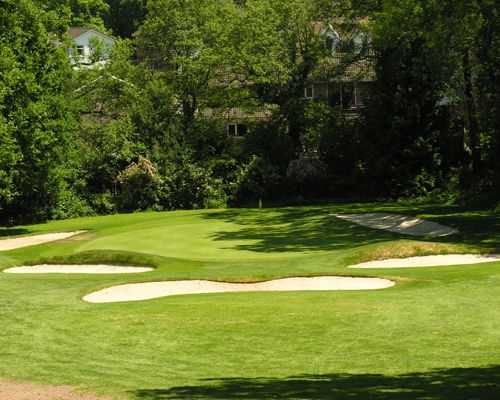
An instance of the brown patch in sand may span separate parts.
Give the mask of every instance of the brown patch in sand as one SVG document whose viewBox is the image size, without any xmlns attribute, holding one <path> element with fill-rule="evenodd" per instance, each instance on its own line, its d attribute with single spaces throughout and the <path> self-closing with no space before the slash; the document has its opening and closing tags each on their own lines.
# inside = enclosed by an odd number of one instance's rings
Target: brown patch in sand
<svg viewBox="0 0 500 400">
<path fill-rule="evenodd" d="M 107 397 L 100 397 L 96 395 L 85 393 L 78 393 L 77 390 L 68 386 L 60 386 L 44 385 L 29 383 L 25 383 L 2 380 L 0 380 L 0 400 L 112 400 Z"/>
</svg>

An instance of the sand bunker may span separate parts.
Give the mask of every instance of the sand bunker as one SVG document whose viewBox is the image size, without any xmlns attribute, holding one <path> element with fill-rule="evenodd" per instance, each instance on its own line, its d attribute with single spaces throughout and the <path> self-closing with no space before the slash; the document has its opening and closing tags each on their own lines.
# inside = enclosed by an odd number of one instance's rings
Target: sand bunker
<svg viewBox="0 0 500 400">
<path fill-rule="evenodd" d="M 385 230 L 397 233 L 414 236 L 421 236 L 442 237 L 457 234 L 458 230 L 433 222 L 424 220 L 414 217 L 395 214 L 377 213 L 367 213 L 365 214 L 335 214 L 336 217 L 363 226 L 371 228 Z"/>
<path fill-rule="evenodd" d="M 109 398 L 99 397 L 95 395 L 80 393 L 74 388 L 66 386 L 58 386 L 44 385 L 32 383 L 16 382 L 0 380 L 0 400 L 107 400 L 112 400 Z"/>
<path fill-rule="evenodd" d="M 372 268 L 404 268 L 427 267 L 458 265 L 465 265 L 485 263 L 500 261 L 500 255 L 485 255 L 463 254 L 455 254 L 451 255 L 443 255 L 425 256 L 395 259 L 390 259 L 366 262 L 351 266 L 349 268 L 363 268 L 367 269 Z"/>
<path fill-rule="evenodd" d="M 351 290 L 366 290 L 383 289 L 395 286 L 394 282 L 385 279 L 375 278 L 331 277 L 312 277 L 310 278 L 289 278 L 257 283 L 230 283 L 198 280 L 171 281 L 128 284 L 112 287 L 95 292 L 85 296 L 83 300 L 92 303 L 104 303 L 147 300 L 157 298 L 178 295 L 232 292 L 291 291 L 328 291 Z"/>
<path fill-rule="evenodd" d="M 37 245 L 60 240 L 66 239 L 80 234 L 86 231 L 74 231 L 76 232 L 71 232 L 53 233 L 38 235 L 15 238 L 10 239 L 0 240 L 0 251 L 5 251 Z"/>
<path fill-rule="evenodd" d="M 4 270 L 3 272 L 9 273 L 26 274 L 44 274 L 49 273 L 72 274 L 121 274 L 140 273 L 152 271 L 154 268 L 146 267 L 129 267 L 125 266 L 103 265 L 52 265 L 43 264 L 45 265 L 27 266 L 15 267 Z"/>
</svg>

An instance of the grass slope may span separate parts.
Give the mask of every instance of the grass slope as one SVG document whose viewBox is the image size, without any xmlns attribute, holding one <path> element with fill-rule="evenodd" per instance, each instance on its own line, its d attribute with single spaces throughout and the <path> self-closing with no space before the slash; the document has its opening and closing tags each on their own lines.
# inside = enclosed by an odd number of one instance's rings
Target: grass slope
<svg viewBox="0 0 500 400">
<path fill-rule="evenodd" d="M 500 218 L 485 212 L 465 212 L 454 207 L 419 206 L 400 204 L 351 204 L 297 208 L 147 213 L 88 218 L 0 230 L 0 236 L 32 234 L 86 229 L 88 233 L 65 241 L 0 253 L 0 269 L 15 265 L 51 260 L 67 262 L 107 262 L 156 266 L 155 272 L 133 276 L 38 275 L 32 276 L 0 274 L 0 377 L 54 384 L 68 384 L 99 392 L 137 400 L 190 399 L 369 399 L 384 400 L 415 399 L 490 399 L 499 394 L 500 370 L 500 263 L 471 266 L 369 271 L 369 275 L 397 279 L 397 287 L 371 292 L 246 293 L 181 296 L 142 302 L 95 305 L 81 302 L 81 295 L 119 283 L 188 278 L 248 281 L 300 275 L 367 275 L 366 271 L 349 270 L 346 265 L 375 258 L 455 252 L 491 252 L 500 250 Z M 352 225 L 330 215 L 337 212 L 372 212 L 376 211 L 414 214 L 458 228 L 463 234 L 437 240 L 416 240 Z"/>
</svg>

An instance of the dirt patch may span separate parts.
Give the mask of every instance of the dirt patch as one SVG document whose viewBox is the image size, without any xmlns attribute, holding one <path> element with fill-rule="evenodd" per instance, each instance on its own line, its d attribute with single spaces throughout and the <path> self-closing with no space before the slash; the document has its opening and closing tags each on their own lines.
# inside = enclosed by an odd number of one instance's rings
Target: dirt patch
<svg viewBox="0 0 500 400">
<path fill-rule="evenodd" d="M 240 292 L 252 292 L 301 291 L 329 291 L 352 290 L 372 290 L 392 287 L 395 283 L 389 280 L 377 278 L 331 277 L 312 277 L 310 278 L 288 278 L 256 283 L 232 283 L 197 280 L 171 281 L 128 284 L 116 286 L 98 291 L 85 296 L 83 300 L 92 303 L 106 303 L 130 301 L 138 301 L 177 295 Z"/>
<path fill-rule="evenodd" d="M 0 251 L 6 251 L 37 245 L 70 238 L 77 235 L 84 233 L 86 231 L 77 231 L 73 232 L 66 232 L 37 235 L 16 238 L 0 240 Z"/>
<path fill-rule="evenodd" d="M 73 388 L 65 386 L 56 386 L 14 382 L 10 381 L 0 380 L 0 400 L 111 400 L 110 398 L 104 397 L 100 397 L 90 394 L 79 393 Z"/>
<path fill-rule="evenodd" d="M 122 274 L 141 273 L 153 271 L 153 268 L 147 267 L 118 266 L 110 265 L 52 265 L 42 264 L 44 265 L 14 267 L 4 270 L 5 273 L 30 274 L 44 274 L 48 273 L 69 274 Z"/>
<path fill-rule="evenodd" d="M 368 213 L 364 214 L 335 214 L 335 217 L 363 226 L 407 235 L 416 236 L 444 237 L 459 233 L 458 230 L 433 222 L 424 220 L 414 217 L 396 214 L 376 213 Z"/>
<path fill-rule="evenodd" d="M 379 269 L 388 268 L 405 268 L 428 267 L 463 265 L 467 265 L 485 263 L 496 262 L 500 261 L 500 255 L 454 254 L 450 255 L 440 255 L 426 256 L 392 259 L 381 260 L 366 262 L 351 266 L 349 268 L 363 268 L 368 269 L 375 268 Z"/>
</svg>

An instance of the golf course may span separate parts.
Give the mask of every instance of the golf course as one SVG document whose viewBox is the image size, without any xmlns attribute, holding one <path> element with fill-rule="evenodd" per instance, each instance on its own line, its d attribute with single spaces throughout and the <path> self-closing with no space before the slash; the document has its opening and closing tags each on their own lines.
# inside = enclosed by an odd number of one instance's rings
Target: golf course
<svg viewBox="0 0 500 400">
<path fill-rule="evenodd" d="M 62 240 L 0 252 L 0 269 L 38 265 L 104 265 L 150 267 L 131 274 L 52 273 L 28 274 L 0 273 L 1 379 L 7 382 L 29 382 L 49 387 L 62 385 L 106 399 L 156 400 L 165 399 L 451 399 L 496 398 L 500 390 L 500 262 L 415 268 L 348 268 L 356 263 L 407 257 L 450 254 L 489 255 L 500 249 L 500 220 L 495 213 L 426 204 L 384 203 L 376 204 L 331 204 L 303 207 L 134 213 L 56 221 L 45 224 L 0 229 L 1 241 L 59 232 L 80 232 Z M 232 283 L 254 283 L 294 277 L 334 277 L 381 278 L 394 284 L 379 290 L 355 290 L 283 291 L 191 294 L 143 300 L 94 304 L 81 300 L 86 295 L 106 288 L 134 283 L 201 280 Z M 355 224 L 336 215 L 341 214 L 388 213 L 415 217 L 455 229 L 453 234 L 437 237 L 405 235 Z"/>
</svg>

